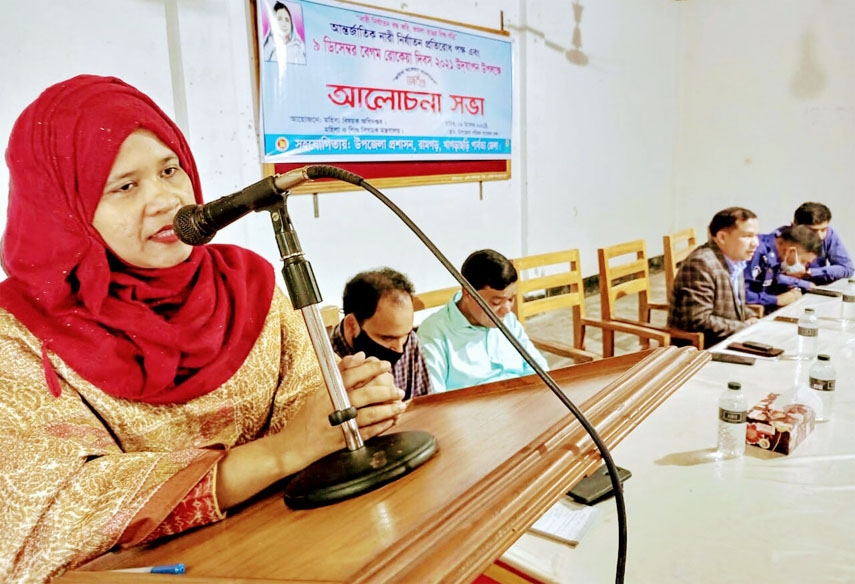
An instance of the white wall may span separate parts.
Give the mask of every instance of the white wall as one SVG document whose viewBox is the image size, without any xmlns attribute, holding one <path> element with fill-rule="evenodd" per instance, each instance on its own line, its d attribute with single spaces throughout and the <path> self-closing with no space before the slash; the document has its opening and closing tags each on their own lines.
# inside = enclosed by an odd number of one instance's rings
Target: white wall
<svg viewBox="0 0 855 584">
<path fill-rule="evenodd" d="M 661 254 L 661 234 L 689 225 L 702 231 L 715 210 L 737 203 L 754 209 L 769 230 L 790 219 L 794 206 L 807 199 L 823 200 L 833 208 L 836 226 L 852 234 L 853 220 L 847 198 L 855 181 L 851 163 L 855 136 L 855 86 L 851 65 L 855 50 L 851 33 L 855 4 L 846 0 L 528 0 L 385 0 L 373 4 L 498 29 L 502 16 L 514 42 L 515 105 L 513 175 L 509 181 L 385 190 L 458 266 L 471 250 L 492 246 L 510 257 L 579 246 L 586 274 L 596 273 L 596 247 L 644 237 L 651 255 Z M 261 178 L 255 123 L 256 113 L 248 4 L 238 0 L 82 0 L 50 6 L 6 0 L 0 26 L 5 48 L 0 53 L 0 142 L 5 142 L 15 117 L 45 86 L 82 72 L 117 75 L 148 93 L 183 127 L 195 151 L 209 201 Z M 406 272 L 421 291 L 451 285 L 453 280 L 384 206 L 362 191 L 318 196 L 318 218 L 311 195 L 290 197 L 289 210 L 327 302 L 337 304 L 345 280 L 362 269 L 386 264 Z M 267 214 L 256 214 L 223 231 L 216 240 L 246 244 L 277 263 L 277 255 Z M 582 49 L 590 59 L 586 67 L 575 66 L 565 56 L 573 35 L 573 1 L 584 5 L 580 26 Z M 1 168 L 0 183 L 8 181 L 5 167 Z"/>
<path fill-rule="evenodd" d="M 855 21 L 855 3 L 847 0 L 754 0 L 748 1 L 720 0 L 681 2 L 680 53 L 681 116 L 675 183 L 677 220 L 698 225 L 718 209 L 736 203 L 757 212 L 764 232 L 791 221 L 794 209 L 804 201 L 817 200 L 831 206 L 833 221 L 853 252 L 855 247 L 855 209 L 850 202 L 855 186 L 855 76 L 852 65 L 855 49 L 851 26 Z"/>
<path fill-rule="evenodd" d="M 582 267 L 587 275 L 597 271 L 596 248 L 625 241 L 647 238 L 649 255 L 662 254 L 661 234 L 686 226 L 675 224 L 671 211 L 674 168 L 674 144 L 678 129 L 677 102 L 677 30 L 679 5 L 672 2 L 629 2 L 618 0 L 585 1 L 579 26 L 583 52 L 588 56 L 588 66 L 575 65 L 567 57 L 574 21 L 570 1 L 546 0 L 527 4 L 524 100 L 526 104 L 525 150 L 528 155 L 526 191 L 528 206 L 526 254 L 576 247 L 581 249 Z"/>
<path fill-rule="evenodd" d="M 185 129 L 197 159 L 207 200 L 233 192 L 262 177 L 255 125 L 256 108 L 248 3 L 231 0 L 84 0 L 74 3 L 62 3 L 46 14 L 41 4 L 11 3 L 0 23 L 0 32 L 17 51 L 0 53 L 0 79 L 14 79 L 0 95 L 0 139 L 4 144 L 17 114 L 48 85 L 81 72 L 117 75 L 148 93 Z M 366 193 L 321 195 L 317 219 L 309 196 L 290 198 L 289 209 L 308 259 L 312 263 L 326 302 L 339 303 L 344 282 L 359 270 L 387 264 L 409 274 L 419 290 L 451 285 L 453 280 L 387 209 Z M 512 257 L 521 253 L 519 178 L 509 181 L 485 183 L 482 198 L 477 184 L 398 189 L 386 191 L 458 266 L 471 250 L 492 246 Z M 499 28 L 502 8 L 513 16 L 517 0 L 496 1 L 488 10 L 471 1 L 450 2 L 438 13 L 437 3 L 426 1 L 404 5 L 387 1 L 377 6 L 445 16 L 458 21 Z M 240 243 L 261 252 L 278 266 L 278 254 L 267 214 L 256 214 L 223 231 L 215 241 Z M 5 167 L 0 171 L 0 180 L 5 185 L 8 177 Z M 514 128 L 516 142 L 519 143 L 519 127 Z"/>
<path fill-rule="evenodd" d="M 20 112 L 47 86 L 73 75 L 84 73 L 121 76 L 131 83 L 142 87 L 171 115 L 175 114 L 169 70 L 169 56 L 162 3 L 121 1 L 106 3 L 97 0 L 57 3 L 48 11 L 33 3 L 21 3 L 4 0 L 3 16 L 0 20 L 0 36 L 3 40 L 3 48 L 0 52 L 0 77 L 3 87 L 0 97 L 0 139 L 4 151 L 12 125 Z M 4 162 L 0 171 L 0 184 L 8 184 L 8 173 Z M 4 220 L 7 201 L 5 194 L 0 199 Z"/>
</svg>

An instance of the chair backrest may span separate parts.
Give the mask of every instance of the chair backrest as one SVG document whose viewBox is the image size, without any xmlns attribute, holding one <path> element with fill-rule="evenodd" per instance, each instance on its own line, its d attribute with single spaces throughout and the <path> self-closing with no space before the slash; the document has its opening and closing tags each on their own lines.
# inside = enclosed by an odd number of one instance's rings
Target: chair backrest
<svg viewBox="0 0 855 584">
<path fill-rule="evenodd" d="M 584 314 L 584 286 L 581 271 L 579 249 L 573 249 L 527 256 L 511 260 L 519 275 L 514 311 L 521 324 L 525 324 L 526 318 L 548 311 L 565 308 L 575 309 L 574 318 L 578 318 L 579 314 Z M 540 275 L 533 275 L 533 269 L 539 269 Z"/>
<path fill-rule="evenodd" d="M 670 303 L 670 297 L 677 271 L 681 262 L 697 247 L 697 242 L 694 228 L 689 228 L 663 236 L 664 262 L 666 297 Z"/>
<path fill-rule="evenodd" d="M 520 323 L 524 325 L 528 318 L 537 314 L 558 309 L 571 309 L 572 315 L 574 345 L 581 348 L 584 341 L 583 321 L 585 316 L 585 308 L 584 285 L 578 248 L 548 253 L 527 256 L 511 260 L 519 275 L 514 311 Z M 532 273 L 532 269 L 539 269 L 539 276 Z"/>
<path fill-rule="evenodd" d="M 340 322 L 341 318 L 341 314 L 339 308 L 334 305 L 321 306 L 320 310 L 321 316 L 325 327 L 328 332 Z"/>
<path fill-rule="evenodd" d="M 418 311 L 444 305 L 448 303 L 452 298 L 461 288 L 460 286 L 452 287 L 417 293 L 413 297 L 414 310 Z"/>
<path fill-rule="evenodd" d="M 636 240 L 598 249 L 599 273 L 599 282 L 602 316 L 603 320 L 620 320 L 615 311 L 615 303 L 620 297 L 638 295 L 639 318 L 634 320 L 646 321 L 649 317 L 650 279 L 645 240 Z"/>
</svg>

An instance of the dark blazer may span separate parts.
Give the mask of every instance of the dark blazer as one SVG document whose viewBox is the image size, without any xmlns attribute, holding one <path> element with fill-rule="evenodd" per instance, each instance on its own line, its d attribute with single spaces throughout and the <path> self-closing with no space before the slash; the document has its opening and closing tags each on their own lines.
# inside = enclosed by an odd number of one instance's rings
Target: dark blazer
<svg viewBox="0 0 855 584">
<path fill-rule="evenodd" d="M 744 276 L 740 270 L 739 303 L 734 294 L 726 259 L 715 242 L 708 242 L 692 251 L 679 268 L 671 295 L 668 325 L 687 331 L 704 333 L 704 344 L 706 348 L 716 344 L 733 333 L 746 327 L 745 320 L 755 315 L 745 307 L 745 293 Z"/>
</svg>

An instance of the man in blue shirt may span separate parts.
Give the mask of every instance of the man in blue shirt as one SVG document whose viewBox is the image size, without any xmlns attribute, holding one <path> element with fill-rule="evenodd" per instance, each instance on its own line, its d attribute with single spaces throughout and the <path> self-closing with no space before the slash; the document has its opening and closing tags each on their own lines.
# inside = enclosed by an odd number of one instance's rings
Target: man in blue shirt
<svg viewBox="0 0 855 584">
<path fill-rule="evenodd" d="M 759 245 L 755 251 L 752 259 L 745 268 L 746 303 L 764 306 L 764 313 L 768 314 L 780 307 L 788 305 L 798 299 L 802 294 L 816 286 L 811 282 L 801 278 L 806 266 L 815 259 L 821 249 L 821 240 L 814 231 L 803 225 L 784 226 L 773 233 L 760 235 Z"/>
<path fill-rule="evenodd" d="M 417 332 L 428 370 L 433 391 L 442 392 L 531 374 L 535 372 L 465 289 L 456 294 L 448 304 L 426 318 L 419 326 Z M 488 249 L 473 252 L 462 265 L 461 273 L 493 310 L 510 332 L 543 369 L 549 368 L 547 362 L 533 345 L 511 309 L 516 295 L 518 274 L 512 263 L 500 253 Z"/>
<path fill-rule="evenodd" d="M 806 226 L 815 232 L 822 240 L 821 250 L 815 260 L 806 265 L 805 272 L 800 277 L 819 285 L 827 284 L 837 280 L 852 277 L 855 272 L 855 266 L 838 234 L 829 224 L 832 217 L 830 209 L 824 204 L 813 202 L 806 202 L 795 210 L 793 224 Z"/>
</svg>

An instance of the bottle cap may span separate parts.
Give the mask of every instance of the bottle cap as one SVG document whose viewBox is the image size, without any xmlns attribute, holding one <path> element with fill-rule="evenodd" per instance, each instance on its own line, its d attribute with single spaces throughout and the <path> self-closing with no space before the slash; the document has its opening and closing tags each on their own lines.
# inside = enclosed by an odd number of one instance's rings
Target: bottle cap
<svg viewBox="0 0 855 584">
<path fill-rule="evenodd" d="M 728 382 L 728 389 L 735 390 L 740 390 L 742 385 L 738 382 Z"/>
<path fill-rule="evenodd" d="M 830 361 L 830 356 L 826 354 L 818 354 L 817 357 L 818 360 L 823 361 Z"/>
</svg>

